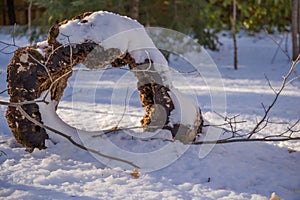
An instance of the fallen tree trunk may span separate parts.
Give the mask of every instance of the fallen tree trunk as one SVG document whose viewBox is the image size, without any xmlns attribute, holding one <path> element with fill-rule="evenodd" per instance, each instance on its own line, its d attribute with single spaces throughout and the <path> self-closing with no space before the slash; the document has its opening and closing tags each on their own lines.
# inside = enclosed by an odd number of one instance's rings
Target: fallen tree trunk
<svg viewBox="0 0 300 200">
<path fill-rule="evenodd" d="M 167 129 L 171 131 L 174 138 L 186 142 L 192 141 L 201 130 L 203 122 L 200 110 L 194 103 L 186 104 L 183 106 L 193 106 L 192 120 L 184 120 L 183 109 L 182 99 L 183 95 L 171 85 L 171 81 L 167 71 L 168 70 L 167 61 L 154 45 L 142 26 L 136 21 L 111 13 L 101 12 L 85 13 L 70 20 L 65 21 L 52 27 L 49 31 L 47 40 L 32 46 L 20 48 L 16 50 L 12 59 L 8 66 L 8 92 L 10 96 L 10 102 L 17 103 L 22 103 L 22 108 L 33 118 L 42 123 L 48 120 L 42 118 L 41 112 L 37 100 L 47 104 L 46 99 L 59 102 L 67 85 L 67 80 L 72 74 L 72 68 L 82 62 L 88 69 L 100 69 L 110 64 L 116 68 L 127 65 L 138 80 L 137 88 L 139 92 L 142 105 L 146 111 L 141 123 L 146 131 L 154 131 L 158 129 Z M 10 128 L 18 142 L 32 150 L 35 148 L 46 149 L 45 142 L 49 137 L 45 129 L 31 122 L 14 107 L 9 106 L 6 116 Z"/>
</svg>

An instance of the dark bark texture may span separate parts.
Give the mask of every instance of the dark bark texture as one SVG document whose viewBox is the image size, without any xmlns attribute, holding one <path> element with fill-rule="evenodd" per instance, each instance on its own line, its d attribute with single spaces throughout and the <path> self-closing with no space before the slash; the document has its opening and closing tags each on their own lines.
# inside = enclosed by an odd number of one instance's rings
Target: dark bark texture
<svg viewBox="0 0 300 200">
<path fill-rule="evenodd" d="M 293 56 L 293 60 L 295 60 L 298 56 L 300 52 L 300 17 L 300 0 L 292 0 L 292 20 L 291 18 L 292 26 L 292 40 Z"/>
<path fill-rule="evenodd" d="M 94 69 L 102 68 L 110 64 L 114 67 L 120 67 L 127 64 L 138 80 L 137 87 L 140 93 L 140 99 L 143 107 L 145 107 L 146 112 L 141 122 L 146 131 L 152 131 L 164 128 L 170 130 L 175 138 L 178 130 L 187 132 L 191 130 L 194 138 L 198 131 L 201 131 L 203 121 L 200 110 L 197 122 L 195 123 L 195 127 L 185 127 L 184 125 L 176 124 L 171 127 L 168 126 L 170 113 L 175 108 L 171 98 L 168 93 L 169 88 L 163 85 L 163 82 L 159 72 L 156 72 L 150 59 L 146 59 L 143 63 L 136 63 L 135 59 L 128 52 L 122 54 L 120 50 L 115 48 L 106 49 L 92 42 L 88 42 L 74 45 L 61 45 L 56 39 L 59 33 L 59 26 L 67 22 L 67 20 L 50 28 L 47 41 L 49 45 L 43 48 L 44 56 L 37 49 L 41 47 L 35 46 L 23 47 L 16 50 L 12 59 L 8 66 L 7 80 L 8 84 L 8 92 L 10 96 L 10 102 L 21 102 L 32 101 L 41 98 L 42 92 L 49 90 L 52 100 L 59 102 L 67 85 L 67 80 L 72 74 L 72 67 L 80 63 L 84 63 L 87 68 Z M 15 107 L 9 106 L 6 116 L 9 126 L 18 142 L 27 147 L 31 151 L 35 148 L 42 149 L 46 148 L 45 141 L 48 137 L 45 129 L 27 120 Z M 22 107 L 31 117 L 43 124 L 38 104 L 33 102 L 33 103 L 22 105 Z M 81 19 L 92 13 L 85 13 L 72 19 Z M 81 23 L 86 23 L 86 20 L 82 20 Z"/>
<path fill-rule="evenodd" d="M 7 0 L 8 12 L 9 19 L 9 23 L 10 25 L 14 25 L 16 22 L 16 20 L 15 9 L 13 0 Z"/>
</svg>

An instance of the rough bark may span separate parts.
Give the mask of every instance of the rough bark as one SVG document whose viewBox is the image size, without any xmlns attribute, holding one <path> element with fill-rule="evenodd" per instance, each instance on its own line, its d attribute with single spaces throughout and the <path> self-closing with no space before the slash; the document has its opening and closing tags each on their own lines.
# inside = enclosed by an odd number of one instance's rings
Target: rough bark
<svg viewBox="0 0 300 200">
<path fill-rule="evenodd" d="M 148 131 L 152 131 L 163 128 L 170 129 L 176 139 L 176 134 L 179 130 L 187 132 L 192 136 L 188 140 L 191 141 L 201 129 L 203 121 L 200 110 L 194 127 L 185 127 L 184 125 L 176 124 L 170 128 L 169 124 L 169 117 L 174 107 L 172 100 L 168 93 L 169 88 L 164 85 L 159 72 L 156 73 L 151 60 L 147 59 L 142 63 L 136 63 L 135 59 L 127 52 L 122 54 L 120 50 L 115 48 L 105 49 L 93 42 L 89 42 L 73 45 L 62 45 L 55 39 L 59 34 L 59 26 L 68 22 L 65 21 L 50 28 L 47 39 L 48 45 L 43 48 L 44 55 L 41 54 L 41 49 L 36 45 L 20 48 L 16 50 L 12 59 L 8 66 L 8 74 L 7 78 L 8 86 L 8 91 L 11 102 L 19 102 L 32 101 L 41 98 L 42 92 L 50 90 L 51 99 L 59 102 L 67 85 L 67 80 L 72 74 L 72 67 L 80 63 L 84 63 L 87 68 L 94 69 L 102 68 L 110 64 L 114 67 L 120 67 L 127 64 L 138 80 L 137 87 L 140 93 L 140 99 L 146 112 L 141 122 L 142 126 Z M 6 116 L 9 126 L 18 142 L 27 147 L 31 151 L 35 148 L 42 149 L 46 148 L 45 141 L 48 137 L 46 130 L 33 123 L 28 120 L 14 107 L 9 107 Z M 21 106 L 33 119 L 43 123 L 37 102 Z M 92 13 L 85 13 L 81 15 L 72 19 L 81 19 Z M 86 23 L 83 19 L 80 23 Z M 186 138 L 181 141 L 187 140 Z"/>
<path fill-rule="evenodd" d="M 298 0 L 298 52 L 300 55 L 300 3 Z"/>
<path fill-rule="evenodd" d="M 136 63 L 133 57 L 128 53 L 127 53 L 112 62 L 112 67 L 119 67 L 127 64 L 138 80 L 137 87 L 140 94 L 140 99 L 143 107 L 145 108 L 146 112 L 142 120 L 141 119 L 141 124 L 146 131 L 152 131 L 156 130 L 160 128 L 166 128 L 169 121 L 168 117 L 174 108 L 173 103 L 168 93 L 169 89 L 163 85 L 162 79 L 158 72 L 157 73 L 153 72 L 156 70 L 150 65 L 152 61 L 147 59 L 144 63 Z"/>
<path fill-rule="evenodd" d="M 51 99 L 54 100 L 59 101 L 67 84 L 67 80 L 72 74 L 72 67 L 85 59 L 86 55 L 93 50 L 96 45 L 92 43 L 87 43 L 78 45 L 72 49 L 74 55 L 71 66 L 70 59 L 70 47 L 59 48 L 54 52 L 47 54 L 44 58 L 33 46 L 20 48 L 14 53 L 14 56 L 8 66 L 7 80 L 8 84 L 8 92 L 10 96 L 10 102 L 19 102 L 32 101 L 40 97 L 42 92 L 51 88 Z M 45 130 L 29 121 L 14 107 L 9 107 L 6 115 L 9 126 L 18 142 L 29 148 L 34 148 L 45 149 L 45 141 L 48 137 Z M 32 117 L 38 121 L 42 122 L 38 106 L 35 102 L 31 104 L 27 104 L 22 106 L 25 111 Z M 51 75 L 52 82 L 48 74 L 48 73 Z M 48 63 L 45 63 L 47 59 L 49 59 Z"/>
<path fill-rule="evenodd" d="M 236 17 L 237 9 L 236 0 L 233 0 L 233 9 L 232 26 L 232 33 L 233 37 L 234 53 L 234 69 L 237 70 L 238 68 L 237 46 L 236 33 Z"/>
<path fill-rule="evenodd" d="M 297 24 L 298 22 L 298 54 L 300 54 L 300 0 L 298 0 L 298 17 L 297 20 L 298 18 Z"/>
<path fill-rule="evenodd" d="M 293 60 L 295 60 L 300 52 L 300 43 L 299 29 L 299 20 L 300 22 L 299 15 L 299 7 L 300 1 L 298 0 L 292 0 L 292 35 L 292 40 L 293 56 Z"/>
<path fill-rule="evenodd" d="M 8 12 L 9 19 L 9 23 L 10 25 L 14 25 L 16 23 L 16 19 L 15 14 L 14 4 L 13 0 L 7 0 Z"/>
</svg>

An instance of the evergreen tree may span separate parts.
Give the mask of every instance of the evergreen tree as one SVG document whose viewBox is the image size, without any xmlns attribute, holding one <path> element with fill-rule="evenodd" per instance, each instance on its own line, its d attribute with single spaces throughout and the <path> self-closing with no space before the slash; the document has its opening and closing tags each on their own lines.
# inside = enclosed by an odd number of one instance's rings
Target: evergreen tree
<svg viewBox="0 0 300 200">
<path fill-rule="evenodd" d="M 54 24 L 82 13 L 89 11 L 106 10 L 129 16 L 133 16 L 133 10 L 135 10 L 134 16 L 138 16 L 138 21 L 147 26 L 158 26 L 173 29 L 189 35 L 198 39 L 199 43 L 208 48 L 213 49 L 218 49 L 218 42 L 217 33 L 221 30 L 231 30 L 232 8 L 232 0 L 138 0 L 95 0 L 91 1 L 79 0 L 33 0 L 34 4 L 46 9 L 44 16 L 33 23 L 40 27 L 38 34 L 44 33 Z M 236 0 L 237 7 L 236 26 L 237 33 L 242 27 L 252 34 L 265 28 L 269 31 L 273 31 L 275 27 L 280 31 L 289 31 L 291 15 L 291 0 L 258 0 L 248 1 Z M 132 8 L 135 4 L 135 9 Z"/>
</svg>

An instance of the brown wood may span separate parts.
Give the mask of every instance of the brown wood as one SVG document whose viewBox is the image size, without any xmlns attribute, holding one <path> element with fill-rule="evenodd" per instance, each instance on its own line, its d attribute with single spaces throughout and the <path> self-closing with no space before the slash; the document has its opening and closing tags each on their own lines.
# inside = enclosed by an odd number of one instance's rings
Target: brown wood
<svg viewBox="0 0 300 200">
<path fill-rule="evenodd" d="M 16 22 L 19 25 L 26 25 L 28 22 L 28 15 L 27 17 L 29 2 L 25 0 L 0 0 L 0 9 L 1 13 L 0 18 L 0 25 L 12 25 Z M 40 8 L 36 6 L 33 5 L 31 11 L 31 19 L 32 21 L 41 17 L 43 14 L 45 10 L 44 8 Z M 10 18 L 9 11 L 9 6 L 8 1 L 13 2 L 14 16 L 14 21 L 13 18 L 13 13 L 10 14 L 12 15 Z"/>
<path fill-rule="evenodd" d="M 300 43 L 299 45 L 300 39 L 297 38 L 300 37 L 299 33 L 298 32 L 298 27 L 300 19 L 297 17 L 299 17 L 298 12 L 299 12 L 298 8 L 299 8 L 298 4 L 300 4 L 300 0 L 292 0 L 292 20 L 291 18 L 292 24 L 292 40 L 293 56 L 293 60 L 295 60 L 300 52 Z"/>
<path fill-rule="evenodd" d="M 30 101 L 40 98 L 43 91 L 50 90 L 51 99 L 59 102 L 67 85 L 67 80 L 72 74 L 72 67 L 82 62 L 88 69 L 99 69 L 105 67 L 109 62 L 114 67 L 120 67 L 127 64 L 132 72 L 138 80 L 137 87 L 140 93 L 140 99 L 146 112 L 140 123 L 146 131 L 154 131 L 158 129 L 167 129 L 171 131 L 175 139 L 179 139 L 183 142 L 191 142 L 201 130 L 203 123 L 202 116 L 199 108 L 197 119 L 193 127 L 188 127 L 181 124 L 176 124 L 169 126 L 169 118 L 174 106 L 173 101 L 168 93 L 169 89 L 163 82 L 159 72 L 156 72 L 151 60 L 147 59 L 142 63 L 136 63 L 135 59 L 128 52 L 123 54 L 120 50 L 115 48 L 105 49 L 101 46 L 91 42 L 73 45 L 62 45 L 55 39 L 59 34 L 59 27 L 68 21 L 64 21 L 50 28 L 47 40 L 48 46 L 43 47 L 44 55 L 41 54 L 37 45 L 19 48 L 16 50 L 12 59 L 8 66 L 8 92 L 10 96 L 10 102 L 16 103 Z M 27 147 L 32 151 L 35 148 L 42 149 L 46 148 L 45 140 L 49 138 L 44 128 L 25 118 L 15 107 L 9 106 L 6 116 L 9 126 L 18 142 Z M 40 123 L 44 123 L 37 103 L 33 102 L 22 106 L 29 116 Z M 92 13 L 85 13 L 72 19 L 81 19 Z M 181 136 L 177 136 L 178 131 L 188 134 L 188 137 Z M 81 23 L 86 23 L 86 20 L 82 20 Z"/>
</svg>

